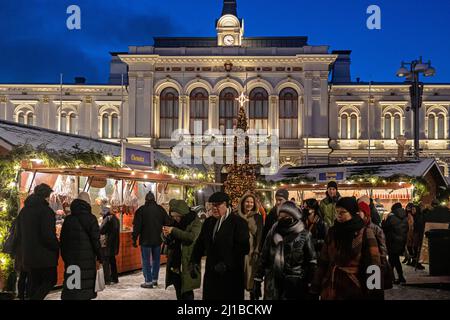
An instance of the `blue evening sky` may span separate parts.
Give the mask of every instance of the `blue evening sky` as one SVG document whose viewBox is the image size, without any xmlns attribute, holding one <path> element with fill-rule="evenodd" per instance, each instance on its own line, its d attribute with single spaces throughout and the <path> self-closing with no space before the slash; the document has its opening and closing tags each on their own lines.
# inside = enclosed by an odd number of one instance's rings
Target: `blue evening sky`
<svg viewBox="0 0 450 320">
<path fill-rule="evenodd" d="M 215 19 L 221 15 L 222 0 L 127 0 L 0 0 L 0 83 L 58 83 L 60 73 L 64 73 L 65 82 L 72 82 L 74 76 L 86 76 L 88 83 L 104 83 L 108 82 L 110 51 L 127 51 L 127 45 L 152 45 L 152 36 L 215 36 Z M 359 76 L 362 81 L 398 81 L 395 75 L 401 60 L 410 60 L 422 55 L 426 60 L 431 59 L 437 71 L 437 75 L 427 81 L 450 83 L 450 0 L 430 0 L 426 1 L 412 0 L 276 0 L 238 0 L 238 15 L 245 20 L 245 36 L 308 36 L 310 45 L 329 45 L 331 50 L 352 49 L 352 80 Z M 377 5 L 381 8 L 382 30 L 369 30 L 366 26 L 366 8 L 371 5 Z M 81 30 L 71 31 L 66 28 L 67 7 L 74 4 L 81 8 Z"/>
</svg>

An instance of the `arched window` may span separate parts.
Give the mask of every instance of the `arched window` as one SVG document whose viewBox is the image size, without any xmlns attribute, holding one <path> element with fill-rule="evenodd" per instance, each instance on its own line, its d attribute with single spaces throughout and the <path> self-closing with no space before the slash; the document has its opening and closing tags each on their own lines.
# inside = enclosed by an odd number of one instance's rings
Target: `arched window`
<svg viewBox="0 0 450 320">
<path fill-rule="evenodd" d="M 114 140 L 115 139 L 119 138 L 119 122 L 118 115 L 114 113 L 111 117 L 111 136 Z"/>
<path fill-rule="evenodd" d="M 25 119 L 24 114 L 25 113 L 21 112 L 19 114 L 18 112 L 17 121 L 20 124 L 25 124 Z"/>
<path fill-rule="evenodd" d="M 76 134 L 76 115 L 73 113 L 72 112 L 69 116 L 68 120 L 69 130 L 68 132 L 72 134 Z"/>
<path fill-rule="evenodd" d="M 178 129 L 179 105 L 179 97 L 178 93 L 175 89 L 171 88 L 165 88 L 161 94 L 160 103 L 160 138 L 170 138 L 174 130 Z"/>
<path fill-rule="evenodd" d="M 399 114 L 395 114 L 394 119 L 394 137 L 392 138 L 396 138 L 402 134 L 401 131 L 401 116 Z"/>
<path fill-rule="evenodd" d="M 348 116 L 347 114 L 343 114 L 341 117 L 341 139 L 348 139 Z"/>
<path fill-rule="evenodd" d="M 109 118 L 107 113 L 104 113 L 102 117 L 102 138 L 109 138 Z"/>
<path fill-rule="evenodd" d="M 201 88 L 197 88 L 191 92 L 190 97 L 190 125 L 189 129 L 191 134 L 194 134 L 194 122 L 199 122 L 200 120 L 202 124 L 201 133 L 208 129 L 208 99 L 209 101 L 208 93 L 205 89 Z"/>
<path fill-rule="evenodd" d="M 351 115 L 350 128 L 350 139 L 357 139 L 357 123 L 358 119 L 357 115 L 353 114 Z"/>
<path fill-rule="evenodd" d="M 443 114 L 439 114 L 437 120 L 437 138 L 440 139 L 445 139 L 445 117 Z"/>
<path fill-rule="evenodd" d="M 67 114 L 65 113 L 61 113 L 60 118 L 60 131 L 63 132 L 67 132 Z"/>
<path fill-rule="evenodd" d="M 387 139 L 391 139 L 393 138 L 391 134 L 391 122 L 392 117 L 390 113 L 389 113 L 385 115 L 384 128 L 384 138 Z"/>
<path fill-rule="evenodd" d="M 298 122 L 298 93 L 294 89 L 290 88 L 286 88 L 280 92 L 279 101 L 279 139 L 294 139 L 298 138 L 298 132 L 297 128 Z"/>
<path fill-rule="evenodd" d="M 249 100 L 249 128 L 257 130 L 260 129 L 268 129 L 268 94 L 266 90 L 262 88 L 256 88 L 251 91 Z"/>
<path fill-rule="evenodd" d="M 235 122 L 237 119 L 239 108 L 239 104 L 237 100 L 238 96 L 238 92 L 232 88 L 227 88 L 222 90 L 220 94 L 219 101 L 219 128 L 222 133 L 226 133 L 226 129 L 233 129 L 235 126 Z"/>
<path fill-rule="evenodd" d="M 34 125 L 34 114 L 31 112 L 30 111 L 27 115 L 27 125 Z"/>
<path fill-rule="evenodd" d="M 435 130 L 435 122 L 436 116 L 432 113 L 433 114 L 429 114 L 428 119 L 428 139 L 436 139 Z"/>
</svg>

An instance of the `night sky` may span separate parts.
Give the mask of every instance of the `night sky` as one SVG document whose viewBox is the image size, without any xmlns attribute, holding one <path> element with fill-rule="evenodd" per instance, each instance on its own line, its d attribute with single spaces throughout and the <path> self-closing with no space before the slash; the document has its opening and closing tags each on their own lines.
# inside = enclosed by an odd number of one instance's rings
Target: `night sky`
<svg viewBox="0 0 450 320">
<path fill-rule="evenodd" d="M 152 45 L 152 36 L 215 36 L 215 21 L 221 14 L 222 0 L 127 0 L 0 0 L 0 83 L 59 83 L 59 74 L 64 73 L 65 83 L 72 83 L 75 76 L 85 76 L 88 83 L 107 83 L 109 74 L 109 51 L 127 51 L 127 45 Z M 426 60 L 431 59 L 437 71 L 436 76 L 427 80 L 433 82 L 450 82 L 450 1 L 446 0 L 314 0 L 238 0 L 238 15 L 245 20 L 245 36 L 308 36 L 310 45 L 329 45 L 331 50 L 352 49 L 352 80 L 359 76 L 362 81 L 400 81 L 394 75 L 402 60 L 410 60 L 422 55 Z M 380 6 L 382 11 L 382 30 L 370 30 L 366 28 L 367 7 L 373 4 Z M 74 4 L 81 7 L 81 30 L 70 31 L 66 27 L 67 7 Z"/>
</svg>

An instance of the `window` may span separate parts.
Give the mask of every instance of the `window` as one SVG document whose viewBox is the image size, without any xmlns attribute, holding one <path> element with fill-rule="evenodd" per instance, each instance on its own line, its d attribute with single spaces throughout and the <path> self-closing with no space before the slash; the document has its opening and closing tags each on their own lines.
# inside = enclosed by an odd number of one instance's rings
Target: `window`
<svg viewBox="0 0 450 320">
<path fill-rule="evenodd" d="M 66 113 L 61 113 L 60 118 L 60 131 L 63 132 L 67 132 L 67 117 Z"/>
<path fill-rule="evenodd" d="M 190 97 L 190 125 L 189 129 L 191 134 L 194 134 L 194 122 L 199 122 L 200 120 L 202 124 L 201 133 L 208 129 L 208 106 L 209 106 L 208 102 L 209 98 L 206 90 L 202 88 L 199 88 L 192 91 Z"/>
<path fill-rule="evenodd" d="M 356 115 L 354 114 L 351 115 L 350 128 L 350 138 L 353 139 L 357 139 L 357 123 L 358 119 Z"/>
<path fill-rule="evenodd" d="M 25 118 L 23 112 L 20 112 L 17 117 L 17 122 L 20 124 L 25 124 Z"/>
<path fill-rule="evenodd" d="M 391 114 L 386 114 L 384 120 L 384 138 L 387 139 L 392 139 L 391 130 L 392 117 Z"/>
<path fill-rule="evenodd" d="M 102 117 L 102 138 L 109 138 L 109 119 L 108 114 L 104 113 Z"/>
<path fill-rule="evenodd" d="M 256 88 L 251 91 L 250 95 L 249 110 L 249 128 L 257 130 L 260 129 L 268 129 L 268 94 L 266 90 L 262 88 Z"/>
<path fill-rule="evenodd" d="M 69 133 L 74 134 L 76 134 L 76 115 L 73 113 L 71 113 L 68 120 L 69 120 Z"/>
<path fill-rule="evenodd" d="M 234 129 L 237 119 L 239 107 L 239 103 L 236 99 L 238 98 L 238 93 L 235 89 L 231 88 L 227 88 L 222 90 L 220 94 L 219 101 L 219 128 L 222 133 L 226 133 L 226 129 Z"/>
<path fill-rule="evenodd" d="M 112 132 L 111 137 L 115 139 L 119 138 L 119 119 L 117 114 L 112 114 L 111 119 L 111 127 Z"/>
<path fill-rule="evenodd" d="M 34 125 L 34 117 L 33 112 L 32 114 L 31 112 L 27 114 L 27 125 Z"/>
<path fill-rule="evenodd" d="M 343 114 L 341 117 L 341 139 L 348 139 L 348 116 L 347 114 Z"/>
<path fill-rule="evenodd" d="M 394 137 L 392 138 L 396 138 L 402 134 L 401 131 L 401 116 L 398 114 L 397 113 L 394 117 Z"/>
<path fill-rule="evenodd" d="M 351 108 L 353 109 L 348 110 L 348 107 L 347 110 L 343 112 L 340 113 L 340 138 L 343 139 L 358 139 L 359 133 L 359 116 L 356 112 L 356 109 Z"/>
<path fill-rule="evenodd" d="M 437 129 L 438 139 L 445 139 L 445 117 L 443 114 L 439 114 L 437 120 Z"/>
<path fill-rule="evenodd" d="M 179 102 L 178 92 L 172 88 L 167 88 L 161 93 L 160 106 L 160 138 L 170 138 L 174 130 L 178 129 Z"/>
<path fill-rule="evenodd" d="M 434 114 L 430 114 L 428 117 L 428 139 L 434 139 L 436 138 L 435 133 L 435 118 L 436 118 Z"/>
<path fill-rule="evenodd" d="M 298 94 L 294 89 L 290 88 L 286 88 L 280 92 L 279 103 L 279 131 L 280 139 L 294 139 L 298 138 L 298 132 L 297 128 L 298 122 Z"/>
</svg>

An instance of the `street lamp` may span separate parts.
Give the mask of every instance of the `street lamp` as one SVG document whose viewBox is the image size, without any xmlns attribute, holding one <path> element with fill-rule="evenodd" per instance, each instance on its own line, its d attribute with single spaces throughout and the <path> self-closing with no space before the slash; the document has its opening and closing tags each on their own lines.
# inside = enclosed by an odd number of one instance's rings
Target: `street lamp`
<svg viewBox="0 0 450 320">
<path fill-rule="evenodd" d="M 411 108 L 407 108 L 406 111 L 412 110 L 414 114 L 414 155 L 415 159 L 420 159 L 420 119 L 419 110 L 422 104 L 423 87 L 423 83 L 419 81 L 419 74 L 422 73 L 426 77 L 433 76 L 436 72 L 435 68 L 431 67 L 431 61 L 425 62 L 425 64 L 422 60 L 422 56 L 418 60 L 414 60 L 410 62 L 402 62 L 400 67 L 396 73 L 398 77 L 405 77 L 407 82 L 411 83 L 410 90 L 411 104 Z M 409 69 L 406 67 L 409 66 Z"/>
</svg>

